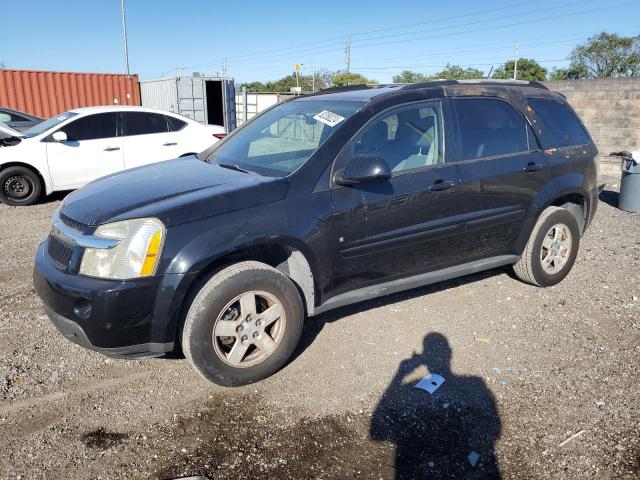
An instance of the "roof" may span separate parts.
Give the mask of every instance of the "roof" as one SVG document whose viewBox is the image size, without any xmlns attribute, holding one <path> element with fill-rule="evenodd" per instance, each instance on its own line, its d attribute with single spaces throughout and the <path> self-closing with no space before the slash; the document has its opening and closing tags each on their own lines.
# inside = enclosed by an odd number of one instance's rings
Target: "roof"
<svg viewBox="0 0 640 480">
<path fill-rule="evenodd" d="M 137 106 L 121 105 L 109 105 L 107 106 L 98 106 L 75 108 L 69 110 L 70 112 L 74 112 L 80 114 L 102 113 L 126 111 L 132 111 L 152 113 L 159 113 L 180 116 L 176 113 L 158 109 Z"/>
<path fill-rule="evenodd" d="M 480 85 L 506 87 L 523 87 L 538 88 L 548 90 L 543 84 L 537 82 L 518 80 L 497 80 L 493 79 L 463 80 L 443 80 L 432 80 L 424 82 L 407 84 L 358 85 L 343 87 L 334 87 L 322 90 L 317 93 L 300 97 L 300 99 L 309 98 L 316 96 L 323 96 L 323 99 L 330 100 L 346 100 L 367 102 L 377 97 L 393 93 L 410 90 L 443 87 L 473 85 Z"/>
</svg>

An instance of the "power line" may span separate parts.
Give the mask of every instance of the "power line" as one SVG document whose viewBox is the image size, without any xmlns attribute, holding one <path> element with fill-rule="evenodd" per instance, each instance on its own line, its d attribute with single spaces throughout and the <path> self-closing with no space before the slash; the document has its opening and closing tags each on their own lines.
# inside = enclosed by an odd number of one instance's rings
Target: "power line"
<svg viewBox="0 0 640 480">
<path fill-rule="evenodd" d="M 447 30 L 452 28 L 463 27 L 491 22 L 505 19 L 521 17 L 525 15 L 538 13 L 542 11 L 555 10 L 569 7 L 586 3 L 590 3 L 596 0 L 579 0 L 573 2 L 555 6 L 551 8 L 542 9 L 538 8 L 530 10 L 522 11 L 512 14 L 504 16 L 470 22 L 466 22 L 454 25 L 450 25 L 434 27 L 425 30 L 421 30 L 410 32 L 405 32 L 380 36 L 378 36 L 357 40 L 354 42 L 365 42 L 371 40 L 379 40 L 389 38 L 393 38 L 401 36 L 417 34 L 436 31 Z"/>
<path fill-rule="evenodd" d="M 306 51 L 336 45 L 344 45 L 344 40 L 351 36 L 358 36 L 387 31 L 413 27 L 417 26 L 480 15 L 519 7 L 527 4 L 540 3 L 536 1 L 528 0 L 521 2 L 506 6 L 472 12 L 465 14 L 438 18 L 415 23 L 364 31 L 327 38 L 304 44 L 299 44 L 295 46 L 260 51 L 233 56 L 234 59 L 247 58 L 245 57 L 256 56 L 293 50 L 292 54 L 300 52 L 299 47 L 314 46 L 314 48 L 303 50 Z M 591 2 L 596 0 L 581 0 L 567 5 L 568 6 L 575 4 Z M 343 41 L 320 46 L 317 43 L 323 43 L 341 39 Z M 479 22 L 488 22 L 502 19 L 502 17 L 486 19 Z M 219 63 L 221 59 L 217 59 L 219 60 L 208 62 L 199 66 L 205 66 L 214 63 Z M 437 27 L 436 29 L 440 30 L 444 28 L 454 28 L 460 25 Z M 363 41 L 371 39 L 355 40 L 356 41 Z M 522 15 L 523 11 L 516 15 Z M 402 34 L 393 34 L 397 36 Z M 509 18 L 515 15 L 510 15 Z"/>
<path fill-rule="evenodd" d="M 627 2 L 609 6 L 558 15 L 549 16 L 505 24 L 493 26 L 440 34 L 392 41 L 391 42 L 373 43 L 364 45 L 352 46 L 352 49 L 355 48 L 361 49 L 384 45 L 388 45 L 453 36 L 458 36 L 481 31 L 494 30 L 527 24 L 535 23 L 580 15 L 591 12 L 611 9 L 636 3 L 634 2 Z M 242 62 L 241 65 L 252 65 L 270 63 L 275 59 L 297 58 L 301 57 L 318 55 L 322 53 L 336 52 L 342 50 L 340 47 L 335 49 L 327 49 L 312 53 L 305 53 L 283 54 L 265 59 L 246 62 Z"/>
<path fill-rule="evenodd" d="M 479 28 L 450 33 L 446 33 L 435 35 L 405 39 L 388 42 L 376 43 L 356 46 L 357 48 L 378 46 L 383 45 L 389 45 L 408 42 L 425 40 L 444 37 L 462 35 L 483 31 L 499 29 L 551 20 L 554 20 L 598 11 L 607 10 L 627 5 L 636 4 L 636 2 L 627 2 L 603 7 L 558 15 L 554 15 L 550 16 L 506 24 Z"/>
</svg>

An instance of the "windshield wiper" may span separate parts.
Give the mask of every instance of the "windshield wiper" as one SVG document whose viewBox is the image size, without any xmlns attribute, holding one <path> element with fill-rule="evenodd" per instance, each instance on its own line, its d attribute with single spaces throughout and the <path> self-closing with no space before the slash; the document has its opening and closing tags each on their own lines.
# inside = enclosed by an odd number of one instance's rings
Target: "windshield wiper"
<svg viewBox="0 0 640 480">
<path fill-rule="evenodd" d="M 232 164 L 221 163 L 217 164 L 217 165 L 221 167 L 238 171 L 246 173 L 255 173 L 251 171 L 243 168 L 236 164 Z"/>
</svg>

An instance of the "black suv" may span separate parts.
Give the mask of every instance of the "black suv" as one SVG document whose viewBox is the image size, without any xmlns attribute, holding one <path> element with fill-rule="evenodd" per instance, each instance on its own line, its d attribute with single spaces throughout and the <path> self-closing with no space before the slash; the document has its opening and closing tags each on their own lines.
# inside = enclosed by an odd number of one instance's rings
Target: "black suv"
<svg viewBox="0 0 640 480">
<path fill-rule="evenodd" d="M 52 322 L 71 341 L 113 357 L 157 356 L 181 350 L 201 376 L 220 385 L 238 385 L 259 381 L 281 368 L 296 348 L 306 316 L 312 316 L 340 306 L 500 266 L 512 264 L 516 275 L 527 283 L 544 287 L 556 284 L 568 274 L 576 257 L 581 236 L 593 217 L 597 206 L 597 150 L 587 131 L 563 97 L 534 82 L 438 81 L 418 84 L 344 88 L 296 98 L 270 108 L 202 154 L 143 167 L 105 177 L 68 196 L 54 216 L 50 237 L 38 248 L 33 282 Z"/>
</svg>

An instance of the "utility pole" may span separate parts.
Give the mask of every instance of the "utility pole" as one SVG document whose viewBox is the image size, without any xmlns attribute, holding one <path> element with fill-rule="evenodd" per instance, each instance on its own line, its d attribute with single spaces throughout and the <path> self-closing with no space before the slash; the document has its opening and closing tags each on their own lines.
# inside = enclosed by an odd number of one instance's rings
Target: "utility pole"
<svg viewBox="0 0 640 480">
<path fill-rule="evenodd" d="M 515 55 L 514 68 L 513 79 L 516 80 L 517 80 L 517 73 L 518 55 L 518 51 L 519 43 L 517 40 L 515 48 Z"/>
<path fill-rule="evenodd" d="M 224 59 L 223 64 L 223 78 L 227 79 L 227 59 Z"/>
<path fill-rule="evenodd" d="M 345 54 L 346 72 L 350 73 L 351 53 L 351 37 L 349 36 L 345 50 Z"/>
<path fill-rule="evenodd" d="M 122 27 L 123 31 L 124 43 L 124 52 L 125 56 L 126 74 L 129 75 L 130 73 L 129 63 L 128 48 L 128 44 L 126 27 L 125 6 L 125 0 L 121 0 Z"/>
<path fill-rule="evenodd" d="M 312 64 L 312 93 L 315 93 L 315 66 L 316 65 Z"/>
</svg>

